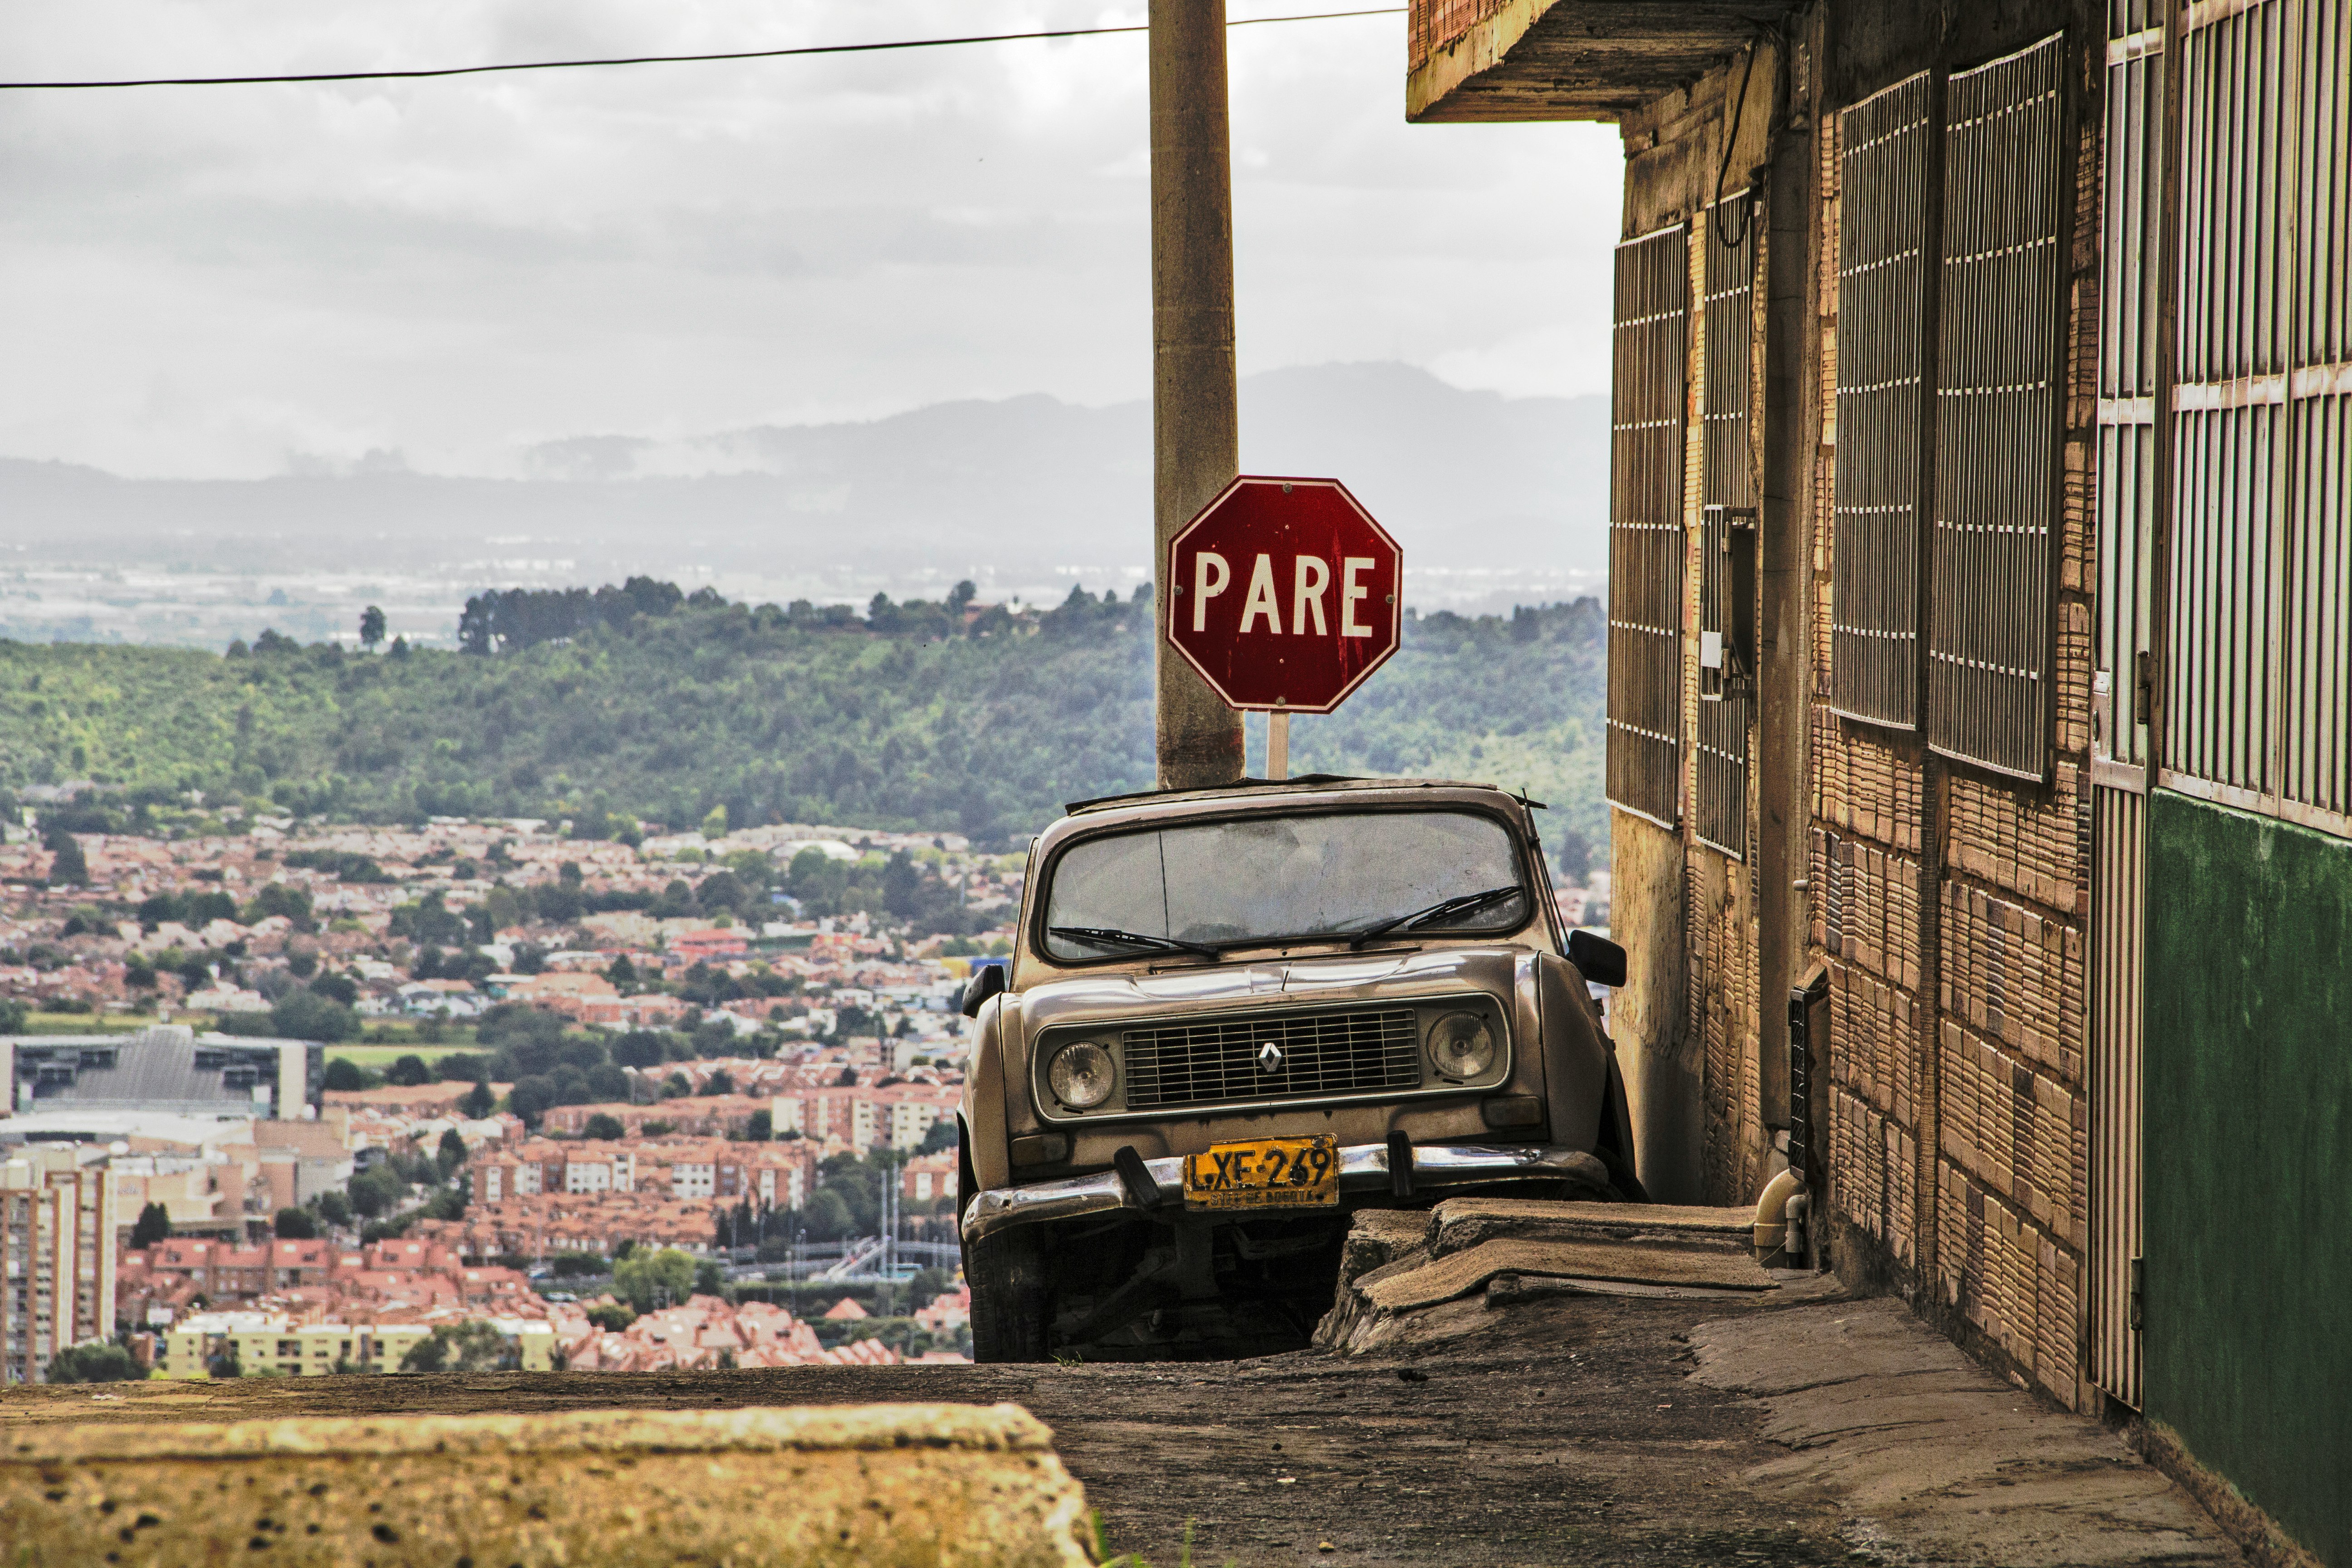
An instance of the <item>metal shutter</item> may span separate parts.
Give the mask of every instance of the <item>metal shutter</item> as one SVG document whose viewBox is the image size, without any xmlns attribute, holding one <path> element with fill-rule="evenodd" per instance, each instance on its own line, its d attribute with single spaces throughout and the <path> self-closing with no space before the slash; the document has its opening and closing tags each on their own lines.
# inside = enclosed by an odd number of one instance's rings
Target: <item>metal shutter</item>
<svg viewBox="0 0 2352 1568">
<path fill-rule="evenodd" d="M 1702 214 L 1704 369 L 1702 422 L 1700 630 L 1702 645 L 1694 786 L 1695 829 L 1700 841 L 1738 858 L 1746 858 L 1749 723 L 1754 690 L 1752 667 L 1727 680 L 1722 663 L 1707 668 L 1704 650 L 1710 634 L 1722 645 L 1737 626 L 1753 630 L 1753 570 L 1744 575 L 1751 602 L 1744 607 L 1732 604 L 1731 554 L 1738 531 L 1752 568 L 1757 505 L 1751 454 L 1752 353 L 1756 237 L 1762 205 L 1743 195 Z"/>
<path fill-rule="evenodd" d="M 1849 717 L 1903 729 L 1917 727 L 1921 550 L 1919 519 L 1925 487 L 1932 110 L 1932 79 L 1921 72 L 1846 110 L 1840 116 L 1841 216 L 1839 234 L 1830 708 Z"/>
<path fill-rule="evenodd" d="M 1935 751 L 2017 777 L 2045 779 L 2052 761 L 2052 663 L 2055 604 L 2053 552 L 2060 497 L 2059 448 L 2065 331 L 2062 238 L 2074 167 L 2063 137 L 2063 35 L 1948 80 L 1939 282 L 1935 504 L 1928 687 L 1929 740 Z"/>
<path fill-rule="evenodd" d="M 1685 437 L 1688 268 L 1686 233 L 1678 226 L 1617 247 L 1614 296 L 1608 689 L 1607 795 L 1612 804 L 1672 828 L 1679 822 L 1682 721 L 1682 592 L 1685 533 L 1682 513 Z"/>
</svg>

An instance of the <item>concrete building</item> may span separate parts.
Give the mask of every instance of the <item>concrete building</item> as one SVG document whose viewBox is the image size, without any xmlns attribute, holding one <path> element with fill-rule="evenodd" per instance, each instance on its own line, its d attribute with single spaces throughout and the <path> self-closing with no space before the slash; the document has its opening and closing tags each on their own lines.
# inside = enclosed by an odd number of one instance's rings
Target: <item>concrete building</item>
<svg viewBox="0 0 2352 1568">
<path fill-rule="evenodd" d="M 1627 164 L 1615 303 L 1608 719 L 1612 925 L 1633 964 L 1611 1014 L 1631 1082 L 1643 1180 L 1669 1200 L 1752 1201 L 1791 1144 L 1841 1270 L 1890 1284 L 1957 1337 L 2071 1408 L 2119 1407 L 2166 1463 L 2210 1473 L 2328 1562 L 2352 1564 L 2352 1489 L 2344 1480 L 2352 1079 L 2352 22 L 2340 0 L 2037 0 L 1956 7 L 1854 0 L 1633 7 L 1591 0 L 1416 0 L 1410 11 L 1406 112 L 1416 121 L 1601 120 L 1619 125 Z"/>
<path fill-rule="evenodd" d="M 11 1108 L 20 1114 L 136 1112 L 298 1119 L 315 1113 L 324 1073 L 324 1047 L 318 1043 L 207 1034 L 200 1038 L 186 1026 L 163 1025 L 122 1036 L 0 1037 L 0 1082 Z"/>
<path fill-rule="evenodd" d="M 353 1372 L 396 1373 L 407 1353 L 433 1333 L 433 1322 L 368 1323 L 298 1322 L 278 1312 L 257 1311 L 197 1312 L 173 1324 L 165 1337 L 164 1373 L 173 1378 L 208 1378 L 214 1365 L 233 1354 L 242 1375 L 311 1376 Z M 546 1321 L 522 1319 L 488 1319 L 509 1343 L 520 1371 L 541 1372 L 554 1370 L 555 1330 Z M 448 1317 L 441 1325 L 455 1328 L 467 1320 Z"/>
<path fill-rule="evenodd" d="M 89 1342 L 109 1340 L 114 1331 L 116 1263 L 114 1194 L 105 1149 L 68 1144 L 26 1146 L 0 1163 L 0 1383 L 46 1382 L 49 1363 L 58 1351 Z"/>
</svg>

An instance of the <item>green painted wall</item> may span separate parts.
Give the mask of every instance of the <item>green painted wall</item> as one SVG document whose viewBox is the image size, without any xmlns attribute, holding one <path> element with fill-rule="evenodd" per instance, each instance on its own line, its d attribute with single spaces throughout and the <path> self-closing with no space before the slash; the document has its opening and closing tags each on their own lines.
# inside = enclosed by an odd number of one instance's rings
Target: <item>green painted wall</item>
<svg viewBox="0 0 2352 1568">
<path fill-rule="evenodd" d="M 2352 843 L 2158 790 L 2149 804 L 2146 1098 L 2146 1415 L 2177 1430 L 2191 1452 L 2333 1566 L 2352 1568 Z"/>
</svg>

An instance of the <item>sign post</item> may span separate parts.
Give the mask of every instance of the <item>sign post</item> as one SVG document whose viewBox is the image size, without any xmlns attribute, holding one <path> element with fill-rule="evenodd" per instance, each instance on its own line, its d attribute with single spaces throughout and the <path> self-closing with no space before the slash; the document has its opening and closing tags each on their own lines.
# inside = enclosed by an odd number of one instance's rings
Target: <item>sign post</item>
<svg viewBox="0 0 2352 1568">
<path fill-rule="evenodd" d="M 1154 556 L 1163 562 L 1171 538 L 1234 477 L 1238 465 L 1225 0 L 1149 0 L 1154 457 Z M 1184 788 L 1229 783 L 1243 772 L 1243 721 L 1162 646 L 1154 669 L 1157 774 L 1162 787 Z M 1167 630 L 1171 584 L 1160 582 L 1154 612 Z"/>
<path fill-rule="evenodd" d="M 1243 476 L 1234 480 L 1171 540 L 1164 567 L 1166 641 L 1228 708 L 1268 713 L 1268 775 L 1287 777 L 1289 715 L 1331 712 L 1394 652 L 1401 639 L 1402 552 L 1397 544 L 1337 479 Z"/>
</svg>

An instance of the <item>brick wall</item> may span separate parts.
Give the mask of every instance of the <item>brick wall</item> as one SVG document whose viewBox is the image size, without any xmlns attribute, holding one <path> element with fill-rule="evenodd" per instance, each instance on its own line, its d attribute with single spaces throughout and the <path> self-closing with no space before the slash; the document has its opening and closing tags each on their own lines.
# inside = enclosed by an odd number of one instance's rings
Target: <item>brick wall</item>
<svg viewBox="0 0 2352 1568">
<path fill-rule="evenodd" d="M 2080 146 L 2057 601 L 2053 780 L 2046 785 L 2002 779 L 1929 756 L 1915 737 L 1856 724 L 1816 707 L 1811 725 L 1811 943 L 1830 974 L 1831 1206 L 1922 1306 L 1967 1326 L 2063 1403 L 2081 1403 L 2088 1152 L 2084 1067 L 2093 526 L 2090 488 L 2095 407 L 2095 236 L 2097 117 L 2087 114 Z M 1815 693 L 1827 697 L 1836 302 L 1833 258 L 1823 260 L 1816 330 L 1825 412 L 1814 501 Z M 1835 258 L 1840 216 L 1835 117 L 1822 119 L 1822 258 Z"/>
</svg>

